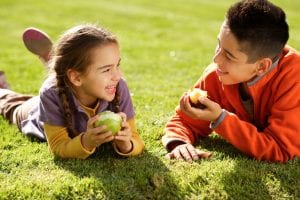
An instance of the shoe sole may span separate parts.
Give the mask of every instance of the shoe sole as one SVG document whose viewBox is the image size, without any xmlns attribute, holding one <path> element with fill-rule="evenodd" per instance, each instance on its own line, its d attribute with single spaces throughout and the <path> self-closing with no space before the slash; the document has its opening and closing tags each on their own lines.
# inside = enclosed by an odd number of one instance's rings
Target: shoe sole
<svg viewBox="0 0 300 200">
<path fill-rule="evenodd" d="M 23 41 L 26 48 L 31 52 L 36 55 L 37 55 L 46 61 L 48 61 L 50 56 L 50 54 L 52 47 L 52 43 L 48 35 L 42 31 L 36 28 L 30 27 L 31 28 L 27 28 L 23 33 Z"/>
</svg>

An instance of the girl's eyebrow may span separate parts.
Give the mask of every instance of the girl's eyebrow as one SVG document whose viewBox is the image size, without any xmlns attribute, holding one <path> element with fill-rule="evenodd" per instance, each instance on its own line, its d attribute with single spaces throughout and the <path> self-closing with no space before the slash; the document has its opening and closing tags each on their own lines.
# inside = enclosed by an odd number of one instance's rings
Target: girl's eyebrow
<svg viewBox="0 0 300 200">
<path fill-rule="evenodd" d="M 98 69 L 100 69 L 109 68 L 115 66 L 112 64 L 108 64 L 110 65 L 106 65 L 98 67 Z M 121 58 L 120 58 L 117 65 L 119 65 L 121 61 Z"/>
</svg>

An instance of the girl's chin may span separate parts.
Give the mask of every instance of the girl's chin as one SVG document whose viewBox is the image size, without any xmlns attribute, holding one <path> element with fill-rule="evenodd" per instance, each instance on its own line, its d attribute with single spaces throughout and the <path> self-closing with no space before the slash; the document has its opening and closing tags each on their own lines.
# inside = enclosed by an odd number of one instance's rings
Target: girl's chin
<svg viewBox="0 0 300 200">
<path fill-rule="evenodd" d="M 105 100 L 109 102 L 113 101 L 115 97 L 115 95 L 110 95 L 106 97 Z"/>
<path fill-rule="evenodd" d="M 98 99 L 110 102 L 115 98 L 115 94 L 111 95 L 110 94 L 106 94 L 104 95 L 98 96 Z"/>
</svg>

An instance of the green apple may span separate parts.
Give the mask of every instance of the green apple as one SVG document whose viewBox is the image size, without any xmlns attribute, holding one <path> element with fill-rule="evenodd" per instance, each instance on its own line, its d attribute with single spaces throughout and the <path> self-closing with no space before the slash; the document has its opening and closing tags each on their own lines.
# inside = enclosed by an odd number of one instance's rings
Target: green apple
<svg viewBox="0 0 300 200">
<path fill-rule="evenodd" d="M 98 114 L 99 116 L 98 120 L 94 123 L 94 127 L 98 127 L 104 125 L 107 127 L 103 132 L 111 131 L 113 135 L 115 135 L 121 130 L 122 118 L 121 116 L 113 112 L 109 111 L 105 111 Z"/>
</svg>

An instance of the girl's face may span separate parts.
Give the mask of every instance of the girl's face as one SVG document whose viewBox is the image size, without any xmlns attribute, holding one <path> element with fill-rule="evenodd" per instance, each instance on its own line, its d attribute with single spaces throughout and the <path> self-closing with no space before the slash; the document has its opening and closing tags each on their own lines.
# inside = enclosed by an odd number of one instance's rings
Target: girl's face
<svg viewBox="0 0 300 200">
<path fill-rule="evenodd" d="M 235 38 L 228 27 L 224 22 L 221 27 L 220 32 L 218 36 L 218 45 L 214 57 L 214 61 L 217 65 L 217 69 L 216 72 L 223 84 L 227 85 L 240 83 L 249 81 L 255 77 L 257 72 L 256 70 L 258 65 L 258 61 L 252 64 L 247 63 L 248 56 L 244 53 L 240 51 L 240 47 L 237 40 Z"/>
<path fill-rule="evenodd" d="M 75 88 L 76 94 L 80 101 L 82 103 L 86 106 L 90 106 L 94 104 L 97 99 L 102 99 L 107 101 L 111 101 L 114 99 L 117 85 L 121 77 L 120 62 L 120 54 L 118 45 L 113 43 L 98 47 L 92 50 L 91 55 L 92 62 L 85 74 L 79 74 L 80 84 Z"/>
</svg>

